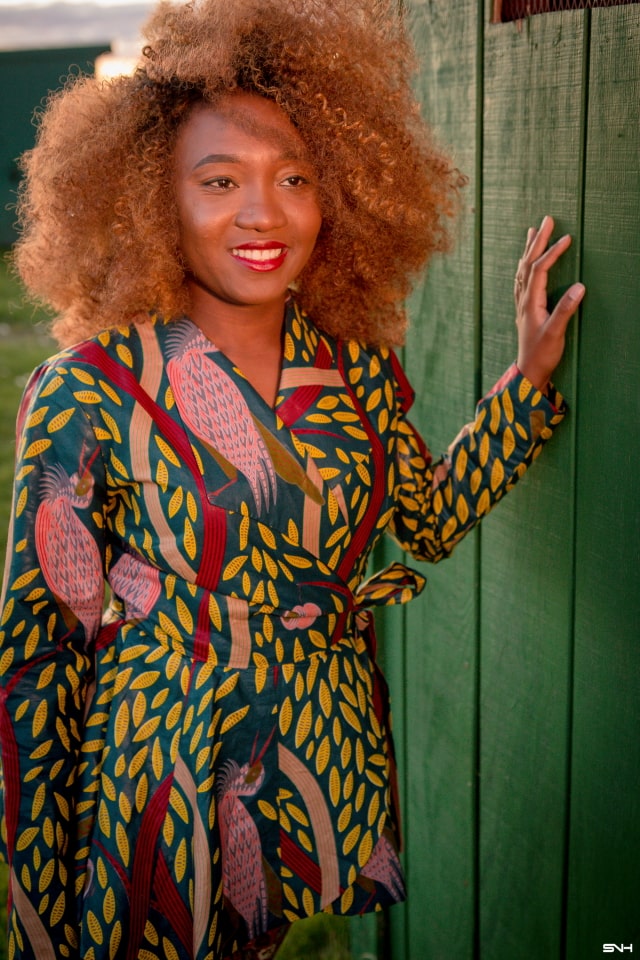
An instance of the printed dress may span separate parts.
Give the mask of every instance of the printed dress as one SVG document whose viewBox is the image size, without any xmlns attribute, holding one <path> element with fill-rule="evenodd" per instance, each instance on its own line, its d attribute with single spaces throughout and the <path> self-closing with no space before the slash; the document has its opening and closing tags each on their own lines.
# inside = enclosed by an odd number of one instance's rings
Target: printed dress
<svg viewBox="0 0 640 960">
<path fill-rule="evenodd" d="M 365 582 L 370 551 L 386 530 L 418 559 L 440 560 L 521 476 L 562 417 L 562 399 L 552 391 L 546 398 L 513 368 L 479 405 L 476 417 L 436 465 L 406 416 L 413 394 L 393 353 L 327 338 L 290 302 L 285 320 L 283 369 L 275 408 L 266 405 L 235 366 L 187 319 L 110 331 L 57 355 L 34 372 L 21 407 L 15 496 L 0 633 L 0 732 L 5 783 L 2 834 L 10 867 L 9 957 L 39 960 L 211 960 L 228 957 L 269 930 L 324 909 L 342 915 L 376 909 L 404 898 L 395 812 L 393 764 L 384 681 L 374 663 L 368 609 L 376 603 L 403 602 L 425 581 L 399 564 Z M 103 617 L 105 578 L 111 599 Z"/>
</svg>

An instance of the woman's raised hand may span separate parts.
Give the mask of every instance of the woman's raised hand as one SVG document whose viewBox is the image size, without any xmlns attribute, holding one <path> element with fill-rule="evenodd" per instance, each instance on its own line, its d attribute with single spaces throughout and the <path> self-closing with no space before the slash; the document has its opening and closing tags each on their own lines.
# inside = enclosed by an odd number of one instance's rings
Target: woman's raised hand
<svg viewBox="0 0 640 960">
<path fill-rule="evenodd" d="M 566 329 L 571 316 L 575 313 L 585 293 L 585 286 L 576 282 L 564 293 L 550 314 L 548 310 L 547 280 L 549 271 L 571 244 L 571 237 L 567 234 L 548 247 L 555 223 L 551 217 L 545 216 L 538 230 L 532 227 L 528 231 L 524 252 L 519 262 L 515 279 L 514 294 L 516 309 L 516 323 L 518 330 L 518 368 L 539 389 L 544 390 L 564 351 Z"/>
</svg>

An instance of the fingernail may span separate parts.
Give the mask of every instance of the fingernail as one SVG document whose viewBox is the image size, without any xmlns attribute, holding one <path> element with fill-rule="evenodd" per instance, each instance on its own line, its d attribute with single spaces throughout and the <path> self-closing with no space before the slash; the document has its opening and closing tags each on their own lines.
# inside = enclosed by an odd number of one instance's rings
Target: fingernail
<svg viewBox="0 0 640 960">
<path fill-rule="evenodd" d="M 569 294 L 570 299 L 575 301 L 581 298 L 584 294 L 586 290 L 584 284 L 579 283 L 570 289 Z"/>
</svg>

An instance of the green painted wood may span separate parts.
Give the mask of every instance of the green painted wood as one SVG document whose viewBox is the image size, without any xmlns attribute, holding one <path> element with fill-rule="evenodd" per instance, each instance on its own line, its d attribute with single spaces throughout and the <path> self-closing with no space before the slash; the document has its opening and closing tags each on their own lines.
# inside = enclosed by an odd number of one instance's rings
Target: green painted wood
<svg viewBox="0 0 640 960">
<path fill-rule="evenodd" d="M 424 595 L 405 607 L 404 676 L 390 674 L 393 700 L 404 704 L 403 730 L 402 791 L 405 801 L 405 852 L 409 897 L 405 912 L 391 910 L 389 919 L 394 960 L 462 960 L 473 955 L 474 930 L 476 663 L 476 546 L 471 536 L 445 564 L 420 569 L 429 579 Z M 421 59 L 419 91 L 425 113 L 440 142 L 450 146 L 455 164 L 471 179 L 463 195 L 465 210 L 454 255 L 433 262 L 425 284 L 420 286 L 410 304 L 412 327 L 405 352 L 405 366 L 418 395 L 412 416 L 436 456 L 449 444 L 463 423 L 471 418 L 477 396 L 475 233 L 475 218 L 478 54 L 478 8 L 474 0 L 443 4 L 415 0 L 409 5 L 412 27 Z M 387 662 L 392 658 L 387 644 Z"/>
<path fill-rule="evenodd" d="M 42 50 L 24 50 L 0 52 L 0 112 L 0 245 L 10 245 L 16 238 L 14 225 L 16 193 L 20 177 L 16 160 L 23 152 L 33 146 L 35 131 L 32 121 L 33 114 L 50 91 L 60 88 L 69 72 L 81 70 L 88 73 L 93 71 L 93 65 L 97 56 L 109 49 L 108 45 Z"/>
<path fill-rule="evenodd" d="M 571 785 L 571 825 L 567 957 L 572 960 L 601 956 L 603 943 L 634 944 L 634 953 L 640 952 L 640 681 L 640 460 L 637 443 L 640 407 L 640 6 L 632 5 L 593 12 L 589 88 L 589 113 L 584 226 L 584 273 L 588 288 L 581 333 L 577 459 L 577 524 L 575 685 Z"/>
<path fill-rule="evenodd" d="M 567 752 L 569 748 L 572 641 L 573 503 L 572 499 L 574 412 L 530 474 L 483 525 L 481 533 L 480 776 L 480 824 L 479 956 L 487 960 L 553 960 L 562 956 L 563 904 L 566 826 Z M 516 341 L 512 295 L 514 274 L 528 226 L 537 224 L 546 212 L 555 215 L 559 233 L 580 231 L 583 137 L 584 11 L 536 16 L 522 24 L 487 25 L 485 33 L 483 195 L 483 382 L 486 390 L 515 357 Z M 572 400 L 575 327 L 566 358 L 555 379 Z M 576 278 L 578 243 L 551 279 L 552 289 Z"/>
</svg>

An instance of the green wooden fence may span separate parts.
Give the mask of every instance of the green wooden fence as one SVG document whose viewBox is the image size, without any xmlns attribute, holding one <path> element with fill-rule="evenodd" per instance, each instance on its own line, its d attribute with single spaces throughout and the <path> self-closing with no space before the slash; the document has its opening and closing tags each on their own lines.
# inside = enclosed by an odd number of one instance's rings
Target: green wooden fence
<svg viewBox="0 0 640 960">
<path fill-rule="evenodd" d="M 457 252 L 434 266 L 412 302 L 413 327 L 404 359 L 419 396 L 414 415 L 435 452 L 445 448 L 483 394 L 515 356 L 512 281 L 527 229 L 549 212 L 575 242 L 551 281 L 557 291 L 580 276 L 589 292 L 556 380 L 570 402 L 570 416 L 534 470 L 447 562 L 429 570 L 429 586 L 420 599 L 386 615 L 384 660 L 391 683 L 402 780 L 409 902 L 391 912 L 382 933 L 373 920 L 353 925 L 353 955 L 396 960 L 584 960 L 601 957 L 606 943 L 640 952 L 640 351 L 640 5 L 536 15 L 521 23 L 491 24 L 492 4 L 466 0 L 410 0 L 408 6 L 422 62 L 419 93 L 440 140 L 452 145 L 457 165 L 470 177 Z"/>
</svg>

